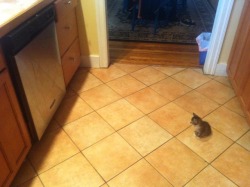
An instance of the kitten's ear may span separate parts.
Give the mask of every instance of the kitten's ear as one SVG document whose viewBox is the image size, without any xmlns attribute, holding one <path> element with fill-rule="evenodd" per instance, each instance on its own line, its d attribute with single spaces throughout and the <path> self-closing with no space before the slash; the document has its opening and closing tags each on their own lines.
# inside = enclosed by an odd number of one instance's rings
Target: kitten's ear
<svg viewBox="0 0 250 187">
<path fill-rule="evenodd" d="M 198 115 L 194 113 L 193 112 L 193 116 L 196 116 L 197 118 Z"/>
</svg>

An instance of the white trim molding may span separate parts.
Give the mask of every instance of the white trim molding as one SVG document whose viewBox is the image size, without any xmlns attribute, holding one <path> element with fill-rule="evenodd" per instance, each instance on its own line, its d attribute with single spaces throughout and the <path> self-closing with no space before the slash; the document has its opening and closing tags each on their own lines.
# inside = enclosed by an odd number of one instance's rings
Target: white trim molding
<svg viewBox="0 0 250 187">
<path fill-rule="evenodd" d="M 91 55 L 89 56 L 81 56 L 81 61 L 80 66 L 83 67 L 99 68 L 100 68 L 100 59 L 99 55 Z"/>
<path fill-rule="evenodd" d="M 218 62 L 225 36 L 227 28 L 231 13 L 234 2 L 234 0 L 219 0 L 216 13 L 214 24 L 212 31 L 210 43 L 206 59 L 203 70 L 205 74 L 208 74 L 215 75 L 216 69 L 217 71 L 222 67 L 225 67 L 225 63 L 223 66 L 219 65 Z M 218 68 L 217 67 L 217 66 L 222 66 Z"/>
<path fill-rule="evenodd" d="M 218 63 L 216 66 L 215 72 L 214 75 L 217 76 L 227 76 L 227 63 Z"/>
<path fill-rule="evenodd" d="M 96 13 L 97 29 L 98 37 L 99 55 L 99 67 L 102 68 L 108 67 L 109 63 L 108 37 L 107 26 L 106 4 L 106 0 L 97 0 L 95 1 L 96 7 Z"/>
</svg>

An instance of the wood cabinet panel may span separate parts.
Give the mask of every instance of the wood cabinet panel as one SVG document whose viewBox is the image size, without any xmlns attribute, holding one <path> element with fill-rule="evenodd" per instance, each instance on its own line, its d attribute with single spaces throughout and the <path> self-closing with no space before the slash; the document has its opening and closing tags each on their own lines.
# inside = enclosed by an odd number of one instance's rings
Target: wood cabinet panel
<svg viewBox="0 0 250 187">
<path fill-rule="evenodd" d="M 247 35 L 243 44 L 242 51 L 237 54 L 240 54 L 240 59 L 239 57 L 237 68 L 235 72 L 234 79 L 235 85 L 237 85 L 238 93 L 240 96 L 246 84 L 248 79 L 250 78 L 250 55 L 249 51 L 250 41 L 250 30 L 249 28 Z"/>
<path fill-rule="evenodd" d="M 58 18 L 58 22 L 56 24 L 57 33 L 58 39 L 59 49 L 61 56 L 62 56 L 73 42 L 74 40 L 77 36 L 78 35 L 76 18 L 75 11 L 72 11 L 68 13 L 68 16 L 62 19 L 63 18 Z"/>
<path fill-rule="evenodd" d="M 67 16 L 70 12 L 74 11 L 74 9 L 77 5 L 77 0 L 58 0 L 55 2 L 55 6 L 57 14 L 57 19 L 59 19 L 67 17 Z"/>
<path fill-rule="evenodd" d="M 80 64 L 80 50 L 79 43 L 78 39 L 76 39 L 70 48 L 65 54 L 62 59 L 62 63 L 64 75 L 64 76 L 65 81 L 66 87 L 73 76 Z"/>
<path fill-rule="evenodd" d="M 9 78 L 6 75 L 7 72 L 5 72 L 1 75 L 0 85 L 1 83 L 0 92 L 0 99 L 1 103 L 0 107 L 1 121 L 4 121 L 4 124 L 0 126 L 0 142 L 8 142 L 8 144 L 3 144 L 3 146 L 5 153 L 7 157 L 11 162 L 11 165 L 15 167 L 16 164 L 20 158 L 21 153 L 24 151 L 25 147 L 25 140 L 24 140 L 22 131 L 20 131 L 20 126 L 17 114 L 14 110 L 14 105 L 13 101 L 11 97 L 11 91 L 9 87 L 9 81 L 5 79 Z"/>
<path fill-rule="evenodd" d="M 245 86 L 242 90 L 241 96 L 243 101 L 244 101 L 245 107 L 249 114 L 250 110 L 250 79 L 249 77 L 245 85 Z"/>
<path fill-rule="evenodd" d="M 4 185 L 7 181 L 7 180 L 11 174 L 11 171 L 8 165 L 6 158 L 4 157 L 4 153 L 2 151 L 0 146 L 0 186 L 4 186 Z"/>
<path fill-rule="evenodd" d="M 239 66 L 239 64 L 241 60 L 242 54 L 243 49 L 244 51 L 245 42 L 247 38 L 249 35 L 250 24 L 249 20 L 250 14 L 250 0 L 246 0 L 244 6 L 237 31 L 233 46 L 231 52 L 230 58 L 229 61 L 228 72 L 231 78 L 234 77 Z"/>
<path fill-rule="evenodd" d="M 250 54 L 249 50 L 250 42 L 250 18 L 249 20 L 250 14 L 250 0 L 246 0 L 245 2 L 243 11 L 240 19 L 240 23 L 237 31 L 230 57 L 228 67 L 228 74 L 236 93 L 240 100 L 247 117 L 247 118 L 250 123 Z"/>
<path fill-rule="evenodd" d="M 0 118 L 1 116 L 0 125 L 0 171 L 1 177 L 0 181 L 4 183 L 0 186 L 9 186 L 15 175 L 20 167 L 26 156 L 31 146 L 31 142 L 25 122 L 21 112 L 17 98 L 7 69 L 0 73 Z M 4 65 L 3 57 L 1 51 L 0 47 L 0 59 Z"/>
<path fill-rule="evenodd" d="M 57 16 L 57 21 L 56 25 L 58 40 L 59 47 L 61 58 L 63 71 L 64 75 L 65 85 L 67 86 L 69 83 L 80 64 L 80 49 L 78 37 L 77 19 L 76 14 L 76 8 L 78 0 L 58 0 L 54 2 L 56 3 L 55 4 Z"/>
</svg>

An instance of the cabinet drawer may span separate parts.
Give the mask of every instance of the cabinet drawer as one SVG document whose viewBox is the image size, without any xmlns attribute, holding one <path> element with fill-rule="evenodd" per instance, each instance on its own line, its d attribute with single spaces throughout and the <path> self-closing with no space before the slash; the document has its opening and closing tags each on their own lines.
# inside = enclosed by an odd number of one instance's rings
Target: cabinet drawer
<svg viewBox="0 0 250 187">
<path fill-rule="evenodd" d="M 68 16 L 64 19 L 58 19 L 58 21 L 56 24 L 57 33 L 58 39 L 59 48 L 61 56 L 63 55 L 76 38 L 78 34 L 77 27 L 77 25 L 75 11 L 71 11 Z"/>
<path fill-rule="evenodd" d="M 69 12 L 72 12 L 77 5 L 77 0 L 57 0 L 55 3 L 56 13 L 57 11 L 57 17 L 60 18 L 67 17 Z"/>
<path fill-rule="evenodd" d="M 70 48 L 65 54 L 62 59 L 62 64 L 64 76 L 65 84 L 67 86 L 80 64 L 80 51 L 79 42 L 77 38 L 73 43 Z"/>
</svg>

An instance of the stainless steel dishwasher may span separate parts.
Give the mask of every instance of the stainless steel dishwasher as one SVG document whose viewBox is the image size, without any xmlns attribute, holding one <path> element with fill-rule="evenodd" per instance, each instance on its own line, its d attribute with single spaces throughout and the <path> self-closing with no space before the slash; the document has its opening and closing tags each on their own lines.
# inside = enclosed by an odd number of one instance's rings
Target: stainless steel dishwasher
<svg viewBox="0 0 250 187">
<path fill-rule="evenodd" d="M 40 139 L 59 105 L 65 93 L 65 87 L 57 40 L 55 28 L 55 11 L 53 5 L 50 5 L 37 13 L 14 30 L 7 34 L 3 40 L 5 52 L 10 72 L 17 94 L 21 107 L 24 112 L 24 116 L 28 124 L 29 129 L 33 139 Z"/>
</svg>

